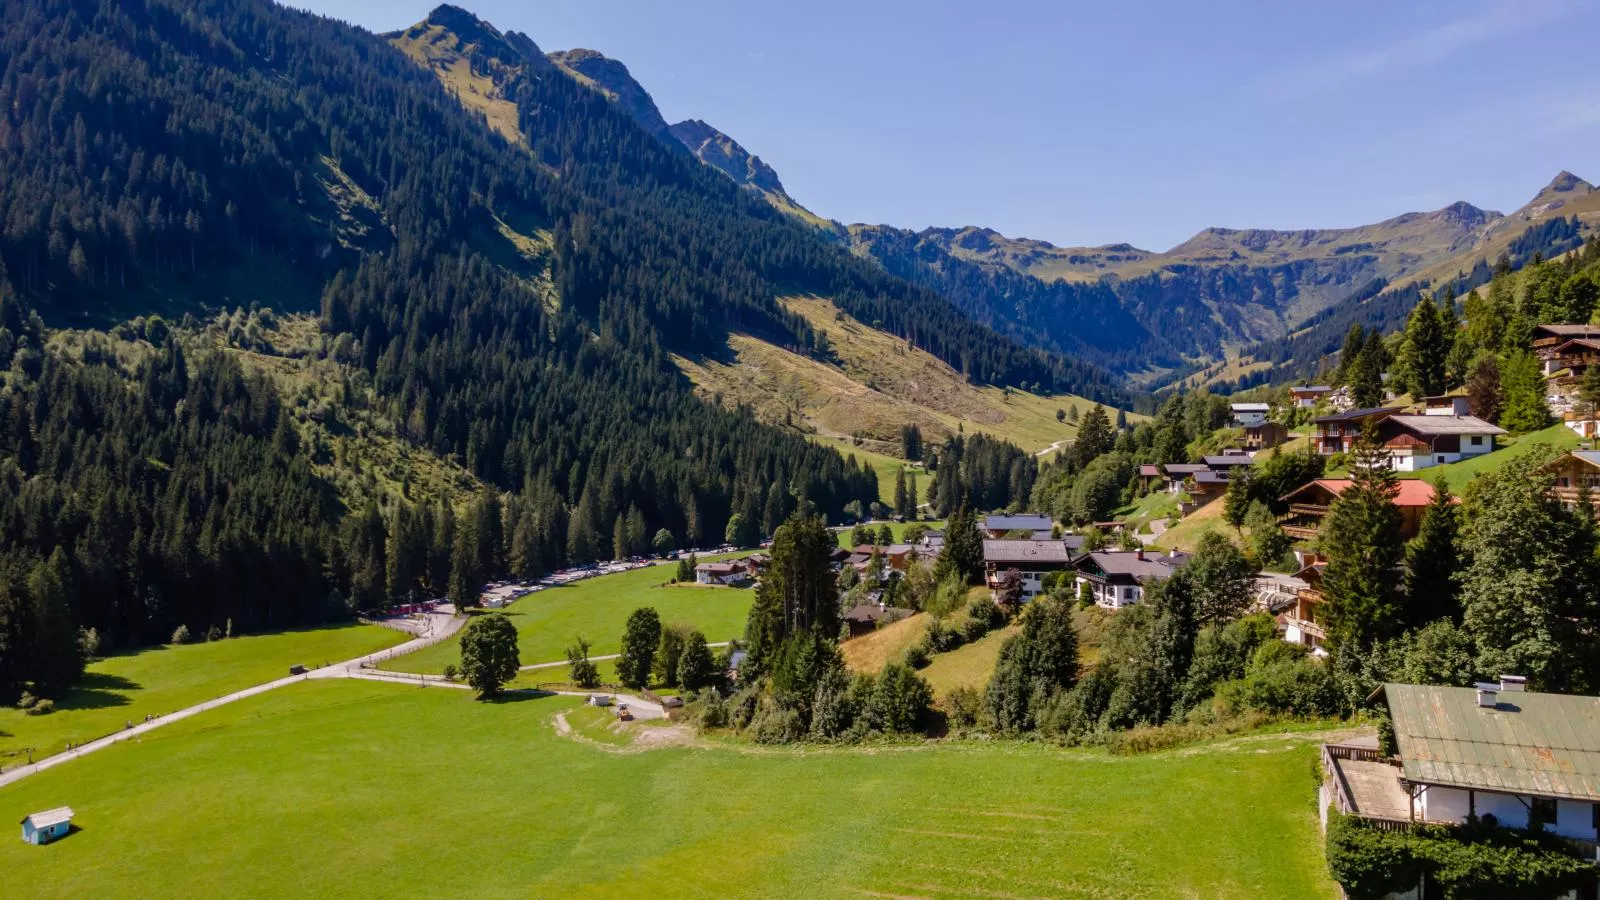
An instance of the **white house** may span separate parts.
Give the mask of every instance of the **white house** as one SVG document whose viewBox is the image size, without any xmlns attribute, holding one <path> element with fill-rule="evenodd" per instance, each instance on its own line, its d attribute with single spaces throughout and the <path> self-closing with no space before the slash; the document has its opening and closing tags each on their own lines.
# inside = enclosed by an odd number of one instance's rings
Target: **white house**
<svg viewBox="0 0 1600 900">
<path fill-rule="evenodd" d="M 1234 425 L 1242 427 L 1249 427 L 1263 423 L 1270 411 L 1270 405 L 1266 403 L 1232 403 L 1230 407 Z"/>
<path fill-rule="evenodd" d="M 736 560 L 727 562 L 708 562 L 698 564 L 695 569 L 696 583 L 702 585 L 728 585 L 740 583 L 746 580 L 748 573 L 745 564 Z"/>
<path fill-rule="evenodd" d="M 1507 433 L 1504 429 L 1476 417 L 1457 415 L 1448 409 L 1440 413 L 1429 412 L 1424 415 L 1390 415 L 1378 424 L 1379 436 L 1390 456 L 1395 471 L 1415 471 L 1436 465 L 1456 462 L 1491 452 L 1495 449 L 1495 437 Z"/>
<path fill-rule="evenodd" d="M 1048 573 L 1070 571 L 1076 549 L 1082 542 L 1081 535 L 1062 539 L 1026 540 L 984 539 L 983 547 L 987 583 L 992 591 L 998 590 L 1009 571 L 1015 570 L 1020 574 L 1023 598 L 1031 599 L 1043 591 L 1043 579 Z"/>
<path fill-rule="evenodd" d="M 1319 400 L 1331 394 L 1333 390 L 1332 386 L 1322 385 L 1305 385 L 1290 387 L 1290 393 L 1297 408 L 1313 408 Z"/>
<path fill-rule="evenodd" d="M 1385 684 L 1382 690 L 1394 729 L 1396 754 L 1391 758 L 1374 749 L 1332 744 L 1324 747 L 1325 797 L 1344 813 L 1404 828 L 1415 823 L 1464 824 L 1472 817 L 1508 828 L 1526 828 L 1533 824 L 1572 842 L 1587 855 L 1594 855 L 1600 836 L 1600 782 L 1593 776 L 1600 764 L 1600 697 L 1527 692 L 1520 676 L 1501 676 L 1500 682 L 1464 687 Z"/>
<path fill-rule="evenodd" d="M 1119 609 L 1139 602 L 1142 598 L 1145 585 L 1151 582 L 1164 580 L 1189 561 L 1191 555 L 1175 550 L 1163 553 L 1140 549 L 1121 551 L 1095 551 L 1079 557 L 1075 562 L 1077 591 L 1081 595 L 1086 589 L 1096 604 L 1109 609 Z"/>
<path fill-rule="evenodd" d="M 65 806 L 34 813 L 21 820 L 22 838 L 27 843 L 38 845 L 47 844 L 68 834 L 74 813 L 70 807 Z"/>
</svg>

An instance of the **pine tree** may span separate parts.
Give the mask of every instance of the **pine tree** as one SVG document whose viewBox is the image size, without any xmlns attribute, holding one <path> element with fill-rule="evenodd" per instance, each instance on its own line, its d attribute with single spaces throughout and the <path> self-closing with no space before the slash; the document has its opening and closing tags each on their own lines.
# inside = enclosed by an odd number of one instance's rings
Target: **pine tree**
<svg viewBox="0 0 1600 900">
<path fill-rule="evenodd" d="M 1072 448 L 1072 455 L 1080 468 L 1085 466 L 1099 456 L 1111 450 L 1114 445 L 1115 437 L 1109 417 L 1102 406 L 1096 404 L 1082 417 Z"/>
<path fill-rule="evenodd" d="M 1403 548 L 1399 535 L 1400 515 L 1393 502 L 1399 491 L 1388 455 L 1379 442 L 1374 428 L 1368 425 L 1352 448 L 1350 466 L 1351 483 L 1335 500 L 1323 523 L 1319 545 L 1329 560 L 1322 579 L 1324 616 L 1331 645 L 1365 648 L 1397 627 L 1400 608 L 1393 588 Z"/>
<path fill-rule="evenodd" d="M 1471 414 L 1490 422 L 1498 424 L 1503 401 L 1498 357 L 1491 353 L 1485 353 L 1477 359 L 1473 365 L 1467 383 L 1467 395 Z"/>
<path fill-rule="evenodd" d="M 909 518 L 914 514 L 911 510 L 907 488 L 905 473 L 903 469 L 897 469 L 893 500 L 893 504 L 897 515 Z"/>
<path fill-rule="evenodd" d="M 1243 467 L 1236 467 L 1236 472 L 1230 473 L 1224 500 L 1224 520 L 1238 531 L 1242 528 L 1249 511 L 1252 500 L 1251 479 Z"/>
<path fill-rule="evenodd" d="M 1518 350 L 1507 355 L 1502 366 L 1500 379 L 1504 400 L 1499 419 L 1500 426 L 1515 434 L 1523 434 L 1542 429 L 1549 425 L 1550 413 L 1546 400 L 1544 379 L 1537 358 L 1525 350 Z"/>
<path fill-rule="evenodd" d="M 1375 408 L 1383 401 L 1382 367 L 1381 360 L 1383 353 L 1381 336 L 1374 330 L 1359 351 L 1347 374 L 1347 382 L 1351 399 L 1356 408 Z"/>
<path fill-rule="evenodd" d="M 1365 328 L 1358 322 L 1351 324 L 1344 341 L 1340 354 L 1340 360 L 1333 379 L 1336 385 L 1344 385 L 1348 383 L 1350 372 L 1366 343 Z"/>
<path fill-rule="evenodd" d="M 1445 618 L 1458 620 L 1461 612 L 1458 596 L 1459 588 L 1455 578 L 1462 565 L 1457 540 L 1459 528 L 1457 506 L 1445 479 L 1441 477 L 1433 483 L 1434 495 L 1423 515 L 1417 536 L 1408 543 L 1406 549 L 1406 622 L 1414 628 Z"/>
<path fill-rule="evenodd" d="M 976 583 L 984 573 L 983 536 L 977 527 L 976 514 L 969 508 L 961 505 L 948 519 L 944 544 L 936 564 L 935 573 L 940 582 L 953 573 L 968 583 Z"/>
<path fill-rule="evenodd" d="M 1431 299 L 1425 296 L 1420 300 L 1411 313 L 1405 332 L 1399 361 L 1396 367 L 1406 389 L 1416 397 L 1440 395 L 1446 388 L 1447 361 L 1449 354 L 1449 345 L 1441 327 L 1439 311 Z"/>
</svg>

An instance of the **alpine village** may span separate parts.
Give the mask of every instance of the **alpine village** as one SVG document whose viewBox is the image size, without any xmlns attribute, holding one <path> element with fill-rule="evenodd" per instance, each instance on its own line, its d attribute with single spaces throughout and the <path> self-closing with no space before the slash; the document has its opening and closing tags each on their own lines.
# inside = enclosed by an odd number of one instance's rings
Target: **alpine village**
<svg viewBox="0 0 1600 900">
<path fill-rule="evenodd" d="M 0 844 L 0 896 L 1223 897 L 1596 900 L 1600 838 L 1600 189 L 1564 171 L 1509 215 L 1461 203 L 1364 226 L 1301 232 L 1212 228 L 1162 254 L 1122 244 L 1065 248 L 988 229 L 843 224 L 807 209 L 770 165 L 701 119 L 670 123 L 624 63 L 587 48 L 552 52 L 451 5 L 387 34 L 263 0 L 6 0 L 0 10 L 0 799 L 22 837 Z"/>
</svg>

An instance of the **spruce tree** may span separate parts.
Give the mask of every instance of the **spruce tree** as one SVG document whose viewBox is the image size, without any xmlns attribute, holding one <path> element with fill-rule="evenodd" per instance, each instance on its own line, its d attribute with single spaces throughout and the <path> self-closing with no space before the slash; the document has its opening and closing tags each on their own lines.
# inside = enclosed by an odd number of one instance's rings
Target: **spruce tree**
<svg viewBox="0 0 1600 900">
<path fill-rule="evenodd" d="M 1545 394 L 1545 383 L 1537 358 L 1525 350 L 1518 350 L 1507 355 L 1501 368 L 1500 381 L 1504 399 L 1499 419 L 1500 426 L 1515 434 L 1523 434 L 1546 428 L 1551 417 Z"/>
<path fill-rule="evenodd" d="M 1350 472 L 1351 483 L 1334 501 L 1322 527 L 1318 546 L 1329 559 L 1322 579 L 1324 617 L 1330 642 L 1337 647 L 1365 648 L 1397 627 L 1400 607 L 1393 589 L 1403 548 L 1400 538 L 1400 514 L 1393 502 L 1399 491 L 1388 455 L 1379 442 L 1374 428 L 1368 425 L 1351 449 Z"/>
<path fill-rule="evenodd" d="M 1404 380 L 1404 386 L 1415 397 L 1440 395 L 1446 390 L 1447 361 L 1449 354 L 1449 346 L 1441 326 L 1439 310 L 1430 298 L 1424 296 L 1414 308 L 1408 320 L 1401 351 L 1401 360 L 1397 367 Z"/>
<path fill-rule="evenodd" d="M 968 583 L 976 583 L 984 573 L 983 536 L 977 526 L 975 513 L 963 504 L 950 516 L 946 526 L 945 542 L 936 565 L 936 576 L 940 581 L 954 573 Z"/>
<path fill-rule="evenodd" d="M 1467 395 L 1471 414 L 1492 423 L 1498 423 L 1503 402 L 1498 358 L 1492 353 L 1484 353 L 1473 363 L 1467 383 Z"/>
<path fill-rule="evenodd" d="M 1459 528 L 1457 506 L 1445 479 L 1441 476 L 1433 483 L 1434 495 L 1423 515 L 1417 536 L 1408 543 L 1406 549 L 1406 622 L 1413 627 L 1419 627 L 1440 619 L 1458 620 L 1460 616 L 1459 587 L 1455 578 L 1462 565 L 1457 541 Z"/>
<path fill-rule="evenodd" d="M 641 688 L 646 686 L 652 670 L 654 658 L 660 644 L 662 629 L 658 613 L 651 606 L 634 610 L 626 621 L 619 655 L 615 664 L 619 680 L 628 687 Z"/>
<path fill-rule="evenodd" d="M 1347 333 L 1340 354 L 1340 360 L 1335 372 L 1333 379 L 1336 385 L 1344 385 L 1348 383 L 1350 372 L 1366 343 L 1365 328 L 1358 322 L 1352 323 Z"/>
<path fill-rule="evenodd" d="M 1381 336 L 1374 330 L 1354 359 L 1347 375 L 1347 383 L 1351 399 L 1356 408 L 1376 408 L 1383 400 L 1382 363 L 1383 350 Z"/>
</svg>

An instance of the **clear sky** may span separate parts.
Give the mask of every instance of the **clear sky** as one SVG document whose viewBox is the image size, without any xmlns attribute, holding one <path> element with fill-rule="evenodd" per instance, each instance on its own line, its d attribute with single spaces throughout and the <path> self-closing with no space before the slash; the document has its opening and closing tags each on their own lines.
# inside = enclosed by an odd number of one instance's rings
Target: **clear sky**
<svg viewBox="0 0 1600 900">
<path fill-rule="evenodd" d="M 1161 251 L 1207 226 L 1300 228 L 1354 225 L 1463 200 L 1509 213 L 1563 169 L 1600 182 L 1600 70 L 1595 67 L 1600 0 L 1262 2 L 1062 3 L 1043 0 L 814 0 L 798 3 L 719 0 L 456 0 L 499 28 L 526 32 L 545 50 L 589 47 L 621 60 L 653 95 L 668 121 L 702 118 L 772 164 L 795 199 L 828 218 L 911 227 L 981 225 L 1062 245 L 1127 242 Z M 399 29 L 425 17 L 435 0 L 293 0 L 295 4 L 379 31 Z"/>
</svg>

